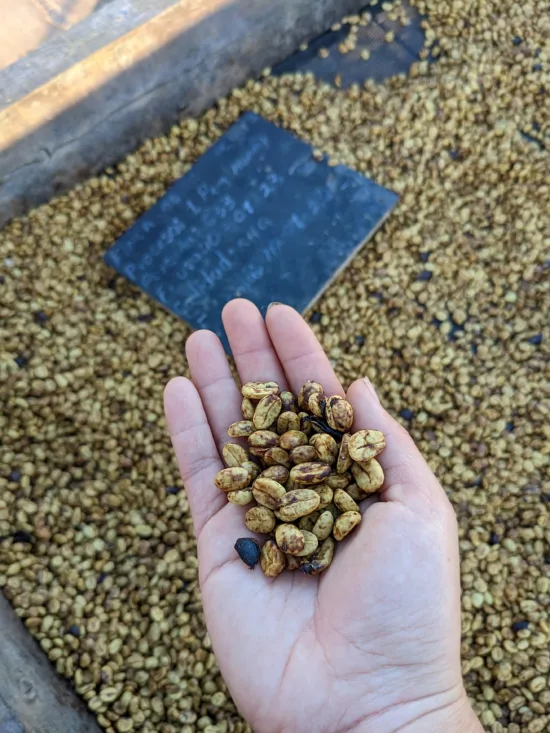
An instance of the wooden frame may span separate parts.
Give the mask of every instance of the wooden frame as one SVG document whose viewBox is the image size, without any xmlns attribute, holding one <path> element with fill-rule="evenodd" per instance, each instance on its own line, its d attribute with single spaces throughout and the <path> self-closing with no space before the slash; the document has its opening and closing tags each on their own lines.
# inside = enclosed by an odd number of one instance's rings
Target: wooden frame
<svg viewBox="0 0 550 733">
<path fill-rule="evenodd" d="M 113 0 L 62 36 L 58 36 L 0 73 L 0 225 L 120 159 L 147 137 L 163 133 L 178 117 L 198 114 L 231 89 L 293 53 L 301 43 L 323 32 L 344 14 L 360 10 L 363 0 L 148 0 Z"/>
<path fill-rule="evenodd" d="M 65 682 L 58 677 L 50 663 L 13 611 L 6 599 L 0 594 L 0 731 L 7 733 L 100 733 L 100 729 L 90 713 Z"/>
</svg>

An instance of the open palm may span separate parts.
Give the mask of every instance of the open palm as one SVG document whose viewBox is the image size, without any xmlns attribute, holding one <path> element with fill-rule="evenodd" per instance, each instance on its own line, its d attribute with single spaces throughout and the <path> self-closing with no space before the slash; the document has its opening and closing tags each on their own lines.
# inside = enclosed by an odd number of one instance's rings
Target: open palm
<svg viewBox="0 0 550 733">
<path fill-rule="evenodd" d="M 197 537 L 201 588 L 207 624 L 219 665 L 238 708 L 257 733 L 280 733 L 364 731 L 370 733 L 461 731 L 480 731 L 464 693 L 460 672 L 460 597 L 456 524 L 453 511 L 441 487 L 404 429 L 383 410 L 368 380 L 356 381 L 346 393 L 355 410 L 354 430 L 373 427 L 386 433 L 387 449 L 379 458 L 387 479 L 379 500 L 362 502 L 363 522 L 349 538 L 337 547 L 334 561 L 327 572 L 314 578 L 293 571 L 269 580 L 257 569 L 251 573 L 232 549 L 237 538 L 249 534 L 244 526 L 244 509 L 226 502 L 226 498 L 213 484 L 214 475 L 223 467 L 220 458 L 228 424 L 240 419 L 240 392 L 233 379 L 221 343 L 213 333 L 200 330 L 187 341 L 187 354 L 193 382 L 181 377 L 171 381 L 165 391 L 165 406 L 170 432 L 191 507 Z M 283 304 L 270 307 L 265 320 L 250 302 L 238 299 L 227 305 L 222 316 L 241 381 L 273 380 L 296 393 L 309 378 L 322 383 L 327 394 L 345 394 L 313 332 L 296 312 Z"/>
</svg>

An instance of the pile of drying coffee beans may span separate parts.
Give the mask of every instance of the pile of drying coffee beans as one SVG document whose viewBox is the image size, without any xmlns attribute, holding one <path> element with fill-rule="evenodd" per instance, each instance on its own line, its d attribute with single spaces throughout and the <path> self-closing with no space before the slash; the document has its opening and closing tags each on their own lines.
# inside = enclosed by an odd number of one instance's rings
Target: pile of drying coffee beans
<svg viewBox="0 0 550 733">
<path fill-rule="evenodd" d="M 240 538 L 234 546 L 242 560 L 253 569 L 259 559 L 264 575 L 276 577 L 285 569 L 300 570 L 310 575 L 317 575 L 328 568 L 334 556 L 335 542 L 343 540 L 361 521 L 359 502 L 382 487 L 384 480 L 383 470 L 376 458 L 386 446 L 384 435 L 379 430 L 361 430 L 351 435 L 353 408 L 341 395 L 327 397 L 321 384 L 310 380 L 303 386 L 297 398 L 289 391 L 281 391 L 276 381 L 246 383 L 242 388 L 242 419 L 229 426 L 228 435 L 242 443 L 227 443 L 222 450 L 226 467 L 215 476 L 216 486 L 227 494 L 228 501 L 240 506 L 250 506 L 245 515 L 245 523 L 250 532 L 269 536 L 261 548 L 255 538 Z"/>
</svg>

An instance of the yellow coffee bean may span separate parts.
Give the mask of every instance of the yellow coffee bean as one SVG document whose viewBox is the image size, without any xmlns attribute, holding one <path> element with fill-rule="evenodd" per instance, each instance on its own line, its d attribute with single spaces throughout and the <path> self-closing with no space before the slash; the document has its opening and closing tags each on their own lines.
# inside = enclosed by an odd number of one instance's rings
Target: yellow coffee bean
<svg viewBox="0 0 550 733">
<path fill-rule="evenodd" d="M 347 511 L 339 516 L 334 523 L 333 531 L 333 535 L 336 540 L 340 541 L 346 537 L 361 521 L 361 513 L 354 511 Z"/>
<path fill-rule="evenodd" d="M 222 470 L 216 474 L 214 482 L 217 487 L 223 491 L 228 492 L 246 488 L 250 482 L 250 476 L 248 471 L 246 468 L 238 467 L 230 467 Z"/>
<path fill-rule="evenodd" d="M 386 446 L 386 442 L 384 434 L 377 430 L 361 430 L 350 436 L 348 446 L 349 454 L 354 461 L 364 462 L 374 458 L 382 452 Z"/>
<path fill-rule="evenodd" d="M 354 416 L 352 405 L 346 400 L 340 396 L 336 395 L 327 399 L 325 411 L 325 416 L 327 424 L 334 429 L 345 433 L 350 430 L 353 424 Z"/>
<path fill-rule="evenodd" d="M 264 544 L 261 550 L 260 557 L 260 565 L 263 572 L 267 577 L 276 577 L 284 570 L 286 563 L 286 557 L 282 550 L 278 546 L 274 539 L 268 539 Z"/>
<path fill-rule="evenodd" d="M 275 382 L 249 382 L 242 386 L 241 392 L 243 397 L 253 400 L 260 400 L 269 395 L 278 395 L 280 390 L 278 384 Z"/>
</svg>

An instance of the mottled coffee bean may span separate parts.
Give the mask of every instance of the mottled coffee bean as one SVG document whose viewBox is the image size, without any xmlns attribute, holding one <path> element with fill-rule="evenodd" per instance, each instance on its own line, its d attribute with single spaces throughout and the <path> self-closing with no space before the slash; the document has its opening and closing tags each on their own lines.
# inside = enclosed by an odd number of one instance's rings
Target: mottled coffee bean
<svg viewBox="0 0 550 733">
<path fill-rule="evenodd" d="M 349 453 L 349 443 L 350 435 L 346 433 L 343 437 L 340 444 L 339 449 L 336 465 L 336 470 L 338 474 L 342 474 L 346 473 L 349 469 L 352 463 L 352 459 Z"/>
<path fill-rule="evenodd" d="M 242 396 L 252 400 L 259 400 L 271 394 L 278 395 L 280 390 L 278 384 L 275 382 L 251 382 L 244 384 L 241 390 Z"/>
<path fill-rule="evenodd" d="M 361 514 L 356 511 L 347 511 L 339 516 L 334 523 L 333 534 L 334 538 L 338 541 L 340 541 L 346 537 L 361 521 Z"/>
<path fill-rule="evenodd" d="M 297 464 L 314 462 L 317 458 L 317 453 L 314 447 L 310 445 L 302 445 L 304 446 L 299 446 L 293 449 L 290 454 L 290 458 L 292 463 Z"/>
<path fill-rule="evenodd" d="M 318 539 L 319 541 L 323 541 L 331 535 L 334 524 L 334 517 L 330 511 L 323 511 L 319 516 L 311 530 Z"/>
<path fill-rule="evenodd" d="M 253 402 L 246 397 L 242 399 L 241 408 L 243 419 L 248 421 L 253 419 L 254 414 L 255 410 L 255 406 Z"/>
<path fill-rule="evenodd" d="M 301 552 L 297 553 L 299 557 L 304 557 L 312 555 L 316 551 L 318 547 L 319 542 L 317 536 L 313 533 L 306 530 L 301 530 L 304 537 L 304 546 Z"/>
<path fill-rule="evenodd" d="M 254 426 L 252 420 L 242 420 L 234 423 L 229 426 L 227 433 L 230 437 L 247 437 L 251 435 L 254 431 Z"/>
<path fill-rule="evenodd" d="M 248 452 L 240 445 L 232 443 L 228 443 L 223 446 L 222 453 L 225 464 L 229 467 L 236 467 L 241 466 L 249 460 Z"/>
<path fill-rule="evenodd" d="M 299 556 L 305 546 L 305 538 L 304 533 L 293 524 L 287 523 L 283 523 L 278 525 L 275 531 L 275 537 L 278 547 L 285 553 L 290 555 Z"/>
<path fill-rule="evenodd" d="M 369 494 L 361 490 L 356 483 L 350 483 L 345 489 L 346 493 L 356 502 L 363 501 Z"/>
<path fill-rule="evenodd" d="M 248 487 L 250 480 L 249 472 L 245 468 L 239 467 L 233 467 L 229 468 L 226 468 L 217 473 L 214 480 L 215 485 L 224 492 L 235 491 Z"/>
<path fill-rule="evenodd" d="M 276 446 L 268 449 L 263 455 L 263 459 L 268 466 L 275 466 L 280 465 L 290 470 L 291 465 L 292 465 L 289 453 L 282 448 Z"/>
<path fill-rule="evenodd" d="M 326 402 L 325 395 L 322 393 L 315 392 L 308 397 L 307 407 L 308 411 L 315 416 L 320 418 L 324 418 L 325 414 L 325 406 Z"/>
<path fill-rule="evenodd" d="M 241 467 L 246 469 L 249 473 L 251 482 L 259 475 L 261 470 L 259 466 L 254 462 L 250 460 L 245 460 L 241 465 Z"/>
<path fill-rule="evenodd" d="M 321 434 L 317 434 L 311 437 L 310 443 L 315 449 L 319 460 L 330 465 L 334 464 L 338 455 L 339 447 L 335 439 L 327 434 L 323 433 Z"/>
<path fill-rule="evenodd" d="M 285 484 L 285 487 L 287 491 L 291 491 L 296 489 L 303 488 L 301 485 L 297 484 L 294 480 L 290 478 L 290 474 L 289 477 Z"/>
<path fill-rule="evenodd" d="M 317 510 L 307 515 L 302 517 L 298 521 L 298 526 L 301 530 L 312 531 L 320 515 L 320 511 Z"/>
<path fill-rule="evenodd" d="M 334 492 L 327 483 L 323 483 L 317 485 L 312 488 L 319 496 L 320 502 L 318 508 L 321 510 L 326 508 L 333 500 Z"/>
<path fill-rule="evenodd" d="M 245 515 L 245 524 L 250 531 L 261 534 L 270 534 L 275 527 L 276 523 L 274 512 L 264 506 L 257 506 L 248 510 Z"/>
<path fill-rule="evenodd" d="M 261 476 L 255 480 L 252 490 L 253 496 L 260 505 L 273 509 L 277 509 L 283 496 L 287 493 L 285 487 L 276 481 L 271 479 L 262 477 Z"/>
<path fill-rule="evenodd" d="M 354 415 L 352 406 L 349 402 L 340 396 L 336 395 L 326 399 L 325 418 L 328 425 L 334 429 L 344 433 L 350 430 L 353 424 Z"/>
<path fill-rule="evenodd" d="M 260 400 L 257 405 L 254 413 L 253 422 L 256 430 L 263 430 L 269 428 L 277 419 L 281 411 L 282 405 L 281 399 L 276 394 L 270 394 Z"/>
<path fill-rule="evenodd" d="M 282 408 L 283 412 L 288 412 L 297 413 L 298 409 L 297 399 L 290 391 L 284 391 L 280 393 Z"/>
<path fill-rule="evenodd" d="M 359 488 L 366 493 L 371 493 L 380 489 L 384 482 L 384 475 L 383 470 L 379 462 L 375 458 L 363 463 L 353 463 L 351 467 L 352 473 Z"/>
<path fill-rule="evenodd" d="M 333 502 L 332 502 L 325 507 L 325 511 L 330 511 L 333 516 L 335 520 L 340 516 L 340 512 L 337 508 Z"/>
<path fill-rule="evenodd" d="M 386 442 L 383 433 L 377 430 L 361 430 L 350 436 L 348 447 L 349 453 L 353 461 L 364 462 L 374 458 L 382 452 L 386 446 Z"/>
<path fill-rule="evenodd" d="M 275 465 L 273 466 L 269 466 L 268 468 L 261 472 L 260 477 L 274 480 L 283 485 L 288 481 L 289 477 L 289 471 L 286 467 L 279 465 Z"/>
<path fill-rule="evenodd" d="M 234 548 L 242 561 L 251 569 L 253 569 L 260 559 L 260 548 L 258 542 L 252 538 L 239 538 L 235 543 Z"/>
<path fill-rule="evenodd" d="M 333 501 L 337 508 L 343 513 L 348 512 L 359 512 L 359 507 L 349 494 L 345 490 L 337 489 L 334 493 Z"/>
<path fill-rule="evenodd" d="M 324 389 L 322 385 L 314 381 L 310 380 L 301 388 L 298 398 L 298 404 L 302 410 L 307 410 L 309 398 L 316 393 L 324 396 Z"/>
<path fill-rule="evenodd" d="M 347 472 L 342 474 L 332 474 L 326 479 L 326 483 L 334 490 L 338 488 L 344 489 L 352 482 L 352 478 L 350 473 Z"/>
<path fill-rule="evenodd" d="M 287 491 L 280 501 L 277 511 L 277 516 L 288 522 L 293 521 L 314 511 L 318 508 L 320 501 L 319 495 L 313 489 L 298 489 L 291 491 Z"/>
<path fill-rule="evenodd" d="M 249 446 L 252 448 L 268 449 L 269 448 L 278 446 L 279 437 L 277 433 L 267 430 L 258 430 L 250 435 L 248 439 Z"/>
<path fill-rule="evenodd" d="M 290 472 L 290 477 L 299 484 L 315 484 L 323 482 L 323 480 L 331 474 L 331 469 L 329 465 L 321 462 L 311 462 L 295 465 Z"/>
<path fill-rule="evenodd" d="M 313 428 L 312 424 L 309 420 L 310 416 L 307 412 L 300 412 L 299 415 L 300 420 L 300 424 L 299 429 L 305 434 L 309 437 L 313 432 Z"/>
<path fill-rule="evenodd" d="M 290 452 L 295 448 L 302 446 L 307 445 L 308 439 L 305 434 L 298 430 L 289 430 L 279 437 L 279 446 Z"/>
<path fill-rule="evenodd" d="M 296 430 L 300 430 L 300 417 L 294 412 L 287 411 L 281 413 L 277 419 L 277 431 L 279 435 L 281 435 L 289 431 Z"/>
<path fill-rule="evenodd" d="M 253 492 L 249 489 L 240 489 L 240 490 L 229 492 L 227 494 L 227 498 L 230 503 L 240 506 L 245 506 L 253 502 Z"/>
<path fill-rule="evenodd" d="M 282 550 L 278 546 L 274 539 L 268 539 L 264 544 L 261 550 L 260 559 L 261 568 L 264 574 L 268 577 L 276 577 L 284 570 L 286 563 L 286 557 Z"/>
<path fill-rule="evenodd" d="M 317 575 L 326 570 L 332 562 L 334 556 L 335 544 L 333 539 L 329 537 L 322 542 L 315 553 L 311 556 L 303 561 L 301 565 L 301 570 L 308 575 Z"/>
</svg>

